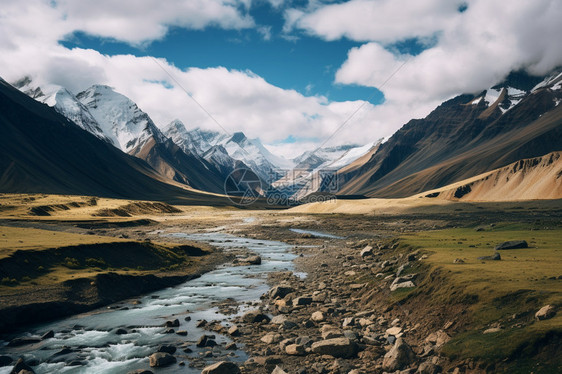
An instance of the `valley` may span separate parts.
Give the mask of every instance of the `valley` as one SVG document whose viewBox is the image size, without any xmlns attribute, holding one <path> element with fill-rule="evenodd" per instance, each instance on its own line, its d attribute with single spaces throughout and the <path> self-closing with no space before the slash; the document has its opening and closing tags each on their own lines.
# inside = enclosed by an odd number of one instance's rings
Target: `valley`
<svg viewBox="0 0 562 374">
<path fill-rule="evenodd" d="M 305 366 L 318 372 L 343 373 L 351 372 L 378 373 L 395 368 L 450 372 L 522 372 L 549 373 L 559 370 L 560 312 L 542 321 L 534 316 L 544 305 L 560 306 L 560 242 L 562 223 L 560 200 L 482 203 L 461 201 L 432 205 L 406 199 L 378 214 L 306 213 L 299 207 L 283 211 L 162 205 L 126 200 L 98 199 L 97 207 L 85 204 L 90 198 L 75 196 L 4 194 L 0 220 L 2 235 L 0 269 L 13 271 L 0 286 L 3 316 L 1 357 L 24 357 L 37 373 L 50 372 L 56 367 L 105 367 L 108 373 L 149 368 L 149 357 L 163 346 L 173 346 L 174 363 L 152 369 L 161 372 L 196 372 L 216 362 L 233 361 L 243 373 L 269 373 L 277 367 L 291 373 Z M 527 240 L 529 248 L 500 250 L 501 260 L 477 260 L 493 254 L 495 245 L 511 240 Z M 208 311 L 185 298 L 193 292 L 212 292 Z M 41 306 L 41 315 L 19 311 L 19 321 L 9 323 L 10 307 Z M 83 341 L 74 348 L 73 338 L 99 333 L 101 341 Z M 257 308 L 268 317 L 257 322 L 250 315 Z M 228 271 L 229 281 L 211 278 L 216 272 Z M 111 347 L 122 347 L 123 353 L 105 352 L 103 340 Z M 126 212 L 128 216 L 116 215 L 99 216 L 100 211 Z M 25 264 L 40 262 L 46 268 L 39 272 Z M 65 308 L 48 308 L 49 299 L 55 304 L 65 301 Z M 55 338 L 36 339 L 52 329 Z M 261 257 L 259 262 L 246 262 L 256 253 Z M 266 248 L 278 245 L 287 255 Z M 202 336 L 209 336 L 210 345 L 200 344 Z M 354 200 L 318 204 L 354 204 Z M 50 215 L 37 216 L 37 205 Z M 170 328 L 165 321 L 181 320 Z M 46 256 L 29 262 L 29 256 Z M 398 349 L 408 354 L 390 354 Z M 235 271 L 243 278 L 232 278 Z M 73 302 L 82 308 L 70 308 Z M 109 303 L 109 308 L 95 309 Z"/>
</svg>

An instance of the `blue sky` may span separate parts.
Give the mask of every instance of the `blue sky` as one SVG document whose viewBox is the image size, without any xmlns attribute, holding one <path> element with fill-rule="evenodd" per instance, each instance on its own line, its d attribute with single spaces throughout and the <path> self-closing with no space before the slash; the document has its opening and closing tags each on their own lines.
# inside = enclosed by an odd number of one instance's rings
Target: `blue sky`
<svg viewBox="0 0 562 374">
<path fill-rule="evenodd" d="M 130 54 L 137 56 L 152 56 L 165 58 L 181 69 L 192 67 L 205 68 L 222 66 L 230 69 L 249 70 L 265 79 L 273 85 L 287 89 L 294 89 L 305 95 L 322 95 L 332 101 L 367 100 L 376 105 L 384 101 L 384 94 L 375 88 L 352 84 L 335 84 L 335 73 L 347 58 L 347 52 L 354 47 L 359 47 L 362 43 L 343 38 L 337 40 L 329 41 L 300 32 L 289 36 L 283 33 L 284 20 L 283 7 L 277 8 L 265 1 L 252 4 L 249 13 L 259 26 L 255 28 L 238 30 L 226 30 L 218 27 L 210 26 L 202 30 L 191 30 L 179 27 L 171 27 L 163 39 L 137 45 L 133 45 L 110 38 L 103 38 L 79 32 L 73 33 L 60 43 L 67 47 L 90 48 L 109 55 Z M 398 47 L 400 51 L 405 51 L 419 53 L 424 48 L 413 38 L 388 47 Z M 263 35 L 262 29 L 267 29 L 267 36 Z"/>
</svg>

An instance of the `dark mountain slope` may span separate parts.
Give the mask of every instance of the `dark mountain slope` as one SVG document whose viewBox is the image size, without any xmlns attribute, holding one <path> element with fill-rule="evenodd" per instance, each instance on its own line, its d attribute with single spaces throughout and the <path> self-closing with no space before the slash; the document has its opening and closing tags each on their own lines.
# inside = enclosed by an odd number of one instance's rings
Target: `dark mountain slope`
<svg viewBox="0 0 562 374">
<path fill-rule="evenodd" d="M 28 97 L 4 81 L 0 79 L 0 192 L 28 192 L 91 195 L 109 197 L 168 201 L 174 203 L 197 204 L 226 204 L 227 200 L 219 197 L 188 190 L 166 183 L 142 160 L 129 156 L 107 143 L 81 129 L 51 108 Z"/>
<path fill-rule="evenodd" d="M 479 95 L 462 95 L 444 103 L 423 119 L 410 121 L 382 145 L 366 164 L 354 172 L 353 176 L 343 187 L 341 193 L 383 197 L 402 197 L 447 185 L 511 163 L 521 159 L 540 156 L 553 151 L 562 150 L 562 109 L 559 104 L 562 94 L 557 80 L 532 92 L 521 94 L 516 98 L 507 94 L 508 89 L 504 87 L 494 103 L 484 100 L 486 91 Z"/>
</svg>

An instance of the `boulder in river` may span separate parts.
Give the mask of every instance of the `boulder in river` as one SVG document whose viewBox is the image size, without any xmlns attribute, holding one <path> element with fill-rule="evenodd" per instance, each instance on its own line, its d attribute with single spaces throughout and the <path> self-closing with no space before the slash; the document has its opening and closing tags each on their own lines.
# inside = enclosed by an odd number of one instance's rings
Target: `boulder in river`
<svg viewBox="0 0 562 374">
<path fill-rule="evenodd" d="M 176 362 L 176 358 L 173 356 L 167 353 L 161 352 L 160 352 L 152 354 L 149 358 L 149 361 L 150 367 L 162 367 L 170 365 Z"/>
<path fill-rule="evenodd" d="M 155 374 L 152 371 L 144 369 L 136 369 L 138 370 L 131 371 L 126 374 Z"/>
<path fill-rule="evenodd" d="M 511 241 L 507 241 L 497 245 L 494 250 L 504 250 L 513 249 L 528 248 L 528 243 L 524 240 L 515 240 Z"/>
<path fill-rule="evenodd" d="M 26 364 L 22 358 L 19 358 L 16 363 L 11 372 L 9 373 L 12 374 L 18 374 L 23 371 L 25 372 L 26 371 L 30 373 L 34 373 L 33 369 L 28 365 Z"/>
<path fill-rule="evenodd" d="M 239 374 L 240 370 L 238 366 L 231 362 L 221 361 L 206 367 L 202 370 L 201 374 Z"/>
<path fill-rule="evenodd" d="M 171 345 L 160 345 L 157 350 L 157 352 L 162 352 L 166 353 L 173 354 L 175 353 L 177 349 L 175 346 Z"/>
<path fill-rule="evenodd" d="M 357 344 L 349 339 L 339 337 L 341 338 L 336 338 L 328 339 L 316 342 L 312 344 L 311 348 L 313 352 L 322 355 L 329 355 L 338 358 L 349 358 L 355 356 L 357 352 Z"/>
<path fill-rule="evenodd" d="M 56 335 L 55 334 L 53 330 L 51 330 L 45 333 L 41 336 L 41 340 L 44 340 L 52 338 Z"/>
<path fill-rule="evenodd" d="M 179 327 L 180 325 L 180 323 L 178 319 L 177 319 L 170 321 L 166 321 L 165 323 L 165 327 Z"/>
<path fill-rule="evenodd" d="M 240 263 L 252 265 L 260 265 L 262 262 L 262 260 L 260 256 L 256 255 L 252 256 L 250 256 L 239 260 Z"/>
<path fill-rule="evenodd" d="M 41 341 L 41 338 L 35 337 L 19 337 L 11 340 L 8 344 L 9 347 L 17 347 L 25 345 L 33 344 L 37 343 Z"/>
<path fill-rule="evenodd" d="M 196 344 L 196 346 L 201 348 L 204 347 L 213 347 L 217 345 L 216 341 L 214 339 L 214 335 L 202 335 Z"/>
</svg>

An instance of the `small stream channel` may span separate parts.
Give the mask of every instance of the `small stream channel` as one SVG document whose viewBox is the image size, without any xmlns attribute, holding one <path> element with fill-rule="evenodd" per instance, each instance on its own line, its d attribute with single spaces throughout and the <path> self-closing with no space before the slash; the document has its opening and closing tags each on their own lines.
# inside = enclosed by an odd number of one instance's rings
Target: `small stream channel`
<svg viewBox="0 0 562 374">
<path fill-rule="evenodd" d="M 8 341 L 0 341 L 0 355 L 9 355 L 15 359 L 21 356 L 28 362 L 34 363 L 33 369 L 38 373 L 125 373 L 132 370 L 149 368 L 149 357 L 162 344 L 182 345 L 187 342 L 193 353 L 184 353 L 180 348 L 175 354 L 176 360 L 187 363 L 184 367 L 174 364 L 166 368 L 158 369 L 157 373 L 199 373 L 201 369 L 189 368 L 190 362 L 201 357 L 210 348 L 198 348 L 194 345 L 202 334 L 214 334 L 219 345 L 213 349 L 213 357 L 205 358 L 207 365 L 225 358 L 232 361 L 242 362 L 248 359 L 241 346 L 235 351 L 224 350 L 224 344 L 231 342 L 228 337 L 206 331 L 196 327 L 197 320 L 222 320 L 228 327 L 228 316 L 219 313 L 215 303 L 231 299 L 238 303 L 246 303 L 257 300 L 268 288 L 266 281 L 268 272 L 294 270 L 292 260 L 296 257 L 291 252 L 292 246 L 282 242 L 250 239 L 217 232 L 199 234 L 161 233 L 162 237 L 181 238 L 209 243 L 226 251 L 243 248 L 261 256 L 263 264 L 255 266 L 234 266 L 230 264 L 223 265 L 212 271 L 178 286 L 152 293 L 136 299 L 118 303 L 112 306 L 50 323 L 38 325 L 18 334 L 18 336 L 39 336 L 52 329 L 56 336 L 37 343 L 20 347 L 7 347 Z M 181 325 L 174 329 L 188 331 L 187 336 L 180 336 L 174 333 L 165 333 L 164 322 L 178 318 Z M 0 374 L 10 373 L 11 366 L 0 368 Z M 127 333 L 119 335 L 115 332 L 119 328 L 124 328 Z M 186 317 L 192 318 L 187 322 Z"/>
</svg>

